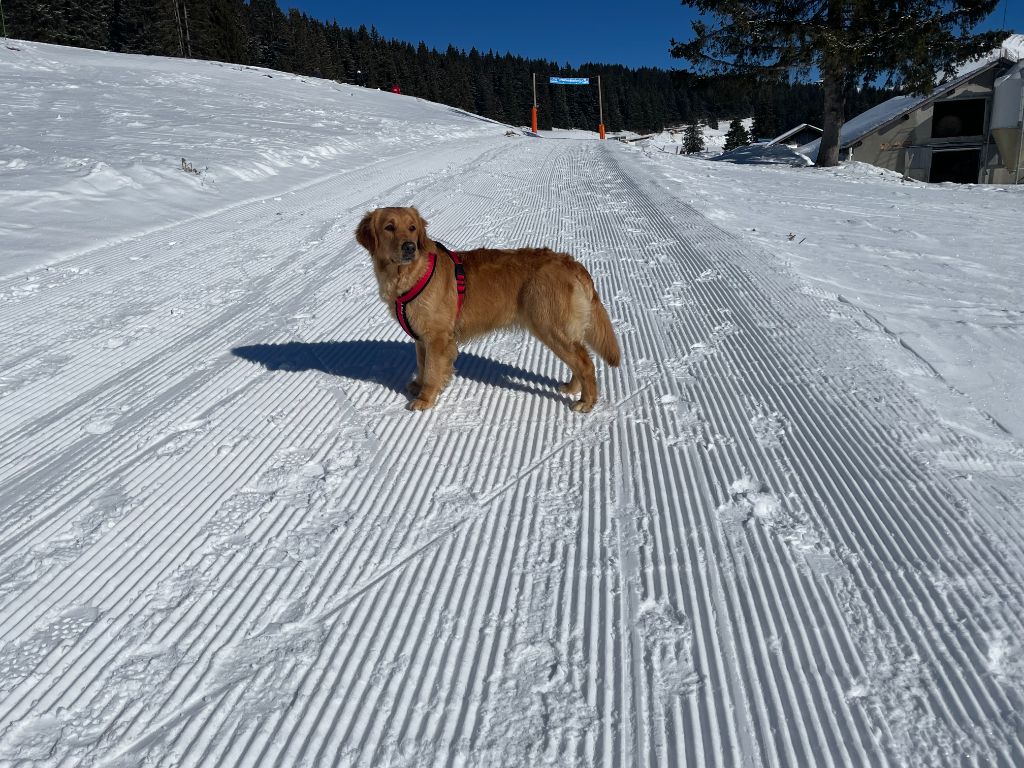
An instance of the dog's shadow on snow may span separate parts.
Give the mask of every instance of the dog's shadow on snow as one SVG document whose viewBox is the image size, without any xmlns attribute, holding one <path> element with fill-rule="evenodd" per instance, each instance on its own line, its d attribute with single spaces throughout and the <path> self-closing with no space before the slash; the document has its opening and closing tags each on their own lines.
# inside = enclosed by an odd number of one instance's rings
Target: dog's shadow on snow
<svg viewBox="0 0 1024 768">
<path fill-rule="evenodd" d="M 276 344 L 259 344 L 232 348 L 232 353 L 241 358 L 261 365 L 269 370 L 294 372 L 316 370 L 332 375 L 375 383 L 407 396 L 406 386 L 416 371 L 415 344 L 407 342 L 356 340 L 311 343 L 291 342 Z M 544 395 L 561 400 L 566 397 L 556 389 L 562 383 L 554 379 L 470 353 L 460 352 L 455 363 L 455 376 L 521 392 Z"/>
</svg>

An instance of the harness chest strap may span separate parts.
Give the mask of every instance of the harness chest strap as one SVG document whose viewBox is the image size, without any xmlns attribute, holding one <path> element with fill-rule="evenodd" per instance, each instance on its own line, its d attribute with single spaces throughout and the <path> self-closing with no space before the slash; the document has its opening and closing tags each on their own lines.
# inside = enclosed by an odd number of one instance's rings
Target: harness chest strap
<svg viewBox="0 0 1024 768">
<path fill-rule="evenodd" d="M 412 328 L 407 315 L 406 306 L 424 290 L 429 283 L 434 273 L 436 265 L 436 254 L 432 252 L 428 256 L 428 267 L 424 274 L 410 290 L 397 297 L 395 302 L 396 316 L 403 330 L 417 341 L 419 337 Z M 454 266 L 457 291 L 457 303 L 456 320 L 459 316 L 463 305 L 466 287 L 465 271 L 463 263 L 456 253 L 449 251 L 442 243 L 436 243 L 451 259 Z"/>
</svg>

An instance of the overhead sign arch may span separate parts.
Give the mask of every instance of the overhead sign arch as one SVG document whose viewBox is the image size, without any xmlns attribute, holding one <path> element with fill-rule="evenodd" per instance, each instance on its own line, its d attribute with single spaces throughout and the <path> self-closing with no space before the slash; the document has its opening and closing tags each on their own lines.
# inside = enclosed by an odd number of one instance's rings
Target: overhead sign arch
<svg viewBox="0 0 1024 768">
<path fill-rule="evenodd" d="M 592 79 L 588 77 L 567 77 L 549 76 L 549 84 L 560 85 L 590 85 Z M 605 140 L 605 126 L 603 120 L 603 98 L 600 75 L 596 77 L 598 89 L 599 111 L 599 121 L 598 132 L 601 140 Z M 536 81 L 536 73 L 533 73 L 533 106 L 531 112 L 531 128 L 534 133 L 538 133 L 538 111 Z"/>
</svg>

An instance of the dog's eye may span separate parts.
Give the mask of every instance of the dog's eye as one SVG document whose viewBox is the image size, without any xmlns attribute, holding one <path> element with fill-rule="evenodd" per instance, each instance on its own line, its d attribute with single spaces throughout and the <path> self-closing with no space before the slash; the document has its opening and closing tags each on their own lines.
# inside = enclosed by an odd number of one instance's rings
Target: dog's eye
<svg viewBox="0 0 1024 768">
<path fill-rule="evenodd" d="M 395 225 L 390 223 L 385 226 L 385 230 L 391 232 L 395 231 Z"/>
<path fill-rule="evenodd" d="M 411 225 L 413 226 L 410 226 L 410 231 L 414 231 L 416 230 L 416 226 L 415 225 Z"/>
</svg>

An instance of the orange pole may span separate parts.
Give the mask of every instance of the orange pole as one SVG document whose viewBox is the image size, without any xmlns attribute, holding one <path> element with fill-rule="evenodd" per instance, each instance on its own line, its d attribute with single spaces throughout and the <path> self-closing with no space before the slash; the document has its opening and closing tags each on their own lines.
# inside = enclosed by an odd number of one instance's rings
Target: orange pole
<svg viewBox="0 0 1024 768">
<path fill-rule="evenodd" d="M 603 123 L 599 123 L 599 136 L 602 141 L 606 138 L 605 130 L 605 126 Z"/>
<path fill-rule="evenodd" d="M 531 131 L 536 134 L 538 131 L 538 122 L 537 118 L 538 110 L 536 84 L 536 73 L 532 73 L 533 89 L 533 104 L 531 112 Z"/>
</svg>

